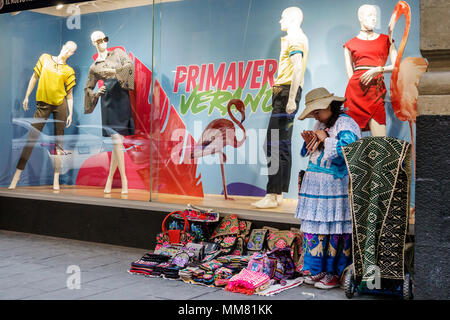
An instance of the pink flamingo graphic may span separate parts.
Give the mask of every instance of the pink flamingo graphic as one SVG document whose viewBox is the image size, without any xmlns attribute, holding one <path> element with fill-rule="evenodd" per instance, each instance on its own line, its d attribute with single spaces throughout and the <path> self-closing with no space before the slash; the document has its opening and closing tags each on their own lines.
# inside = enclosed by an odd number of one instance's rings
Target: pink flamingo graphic
<svg viewBox="0 0 450 320">
<path fill-rule="evenodd" d="M 399 1 L 394 9 L 388 28 L 391 41 L 394 28 L 401 15 L 405 15 L 405 26 L 403 36 L 399 48 L 398 53 L 391 76 L 391 99 L 393 110 L 400 121 L 408 121 L 410 128 L 412 151 L 413 151 L 414 171 L 416 167 L 415 158 L 415 149 L 414 142 L 413 125 L 416 121 L 417 113 L 418 85 L 422 73 L 426 71 L 428 64 L 424 58 L 416 57 L 408 57 L 401 61 L 409 34 L 411 19 L 411 13 L 409 5 L 404 1 Z"/>
<path fill-rule="evenodd" d="M 245 119 L 245 105 L 240 99 L 231 99 L 227 106 L 228 113 L 232 121 L 225 119 L 216 119 L 209 123 L 203 132 L 201 138 L 191 149 L 190 155 L 191 159 L 204 157 L 208 155 L 219 154 L 221 170 L 224 194 L 225 199 L 230 200 L 234 200 L 228 197 L 225 175 L 224 164 L 226 161 L 226 156 L 223 151 L 224 147 L 228 145 L 237 148 L 243 145 L 246 139 L 246 132 L 244 127 L 242 124 Z M 236 107 L 237 111 L 241 113 L 241 121 L 236 120 L 230 108 L 234 105 Z M 236 136 L 235 122 L 243 132 L 243 138 L 239 141 Z"/>
</svg>

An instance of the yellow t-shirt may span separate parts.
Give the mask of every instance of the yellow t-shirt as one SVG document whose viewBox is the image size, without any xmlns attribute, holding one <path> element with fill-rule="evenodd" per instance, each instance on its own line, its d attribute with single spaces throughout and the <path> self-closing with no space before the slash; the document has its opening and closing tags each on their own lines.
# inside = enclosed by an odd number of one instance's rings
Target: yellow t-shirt
<svg viewBox="0 0 450 320">
<path fill-rule="evenodd" d="M 302 54 L 302 66 L 303 64 L 301 79 L 300 84 L 303 88 L 305 70 L 308 58 L 308 44 L 306 39 L 302 39 L 302 37 L 290 38 L 287 36 L 281 38 L 281 47 L 278 70 L 278 75 L 275 81 L 275 85 L 290 85 L 291 83 L 294 68 L 290 58 L 293 54 Z"/>
<path fill-rule="evenodd" d="M 33 70 L 39 76 L 39 81 L 36 96 L 36 101 L 40 101 L 51 105 L 58 106 L 62 104 L 67 94 L 76 84 L 75 72 L 71 67 L 66 64 L 62 65 L 55 62 L 50 54 L 42 54 Z"/>
</svg>

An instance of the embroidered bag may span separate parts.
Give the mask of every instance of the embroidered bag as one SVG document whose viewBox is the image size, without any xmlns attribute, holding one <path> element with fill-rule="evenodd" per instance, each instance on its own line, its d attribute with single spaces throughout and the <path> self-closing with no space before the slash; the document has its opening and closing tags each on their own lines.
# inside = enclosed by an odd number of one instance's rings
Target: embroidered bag
<svg viewBox="0 0 450 320">
<path fill-rule="evenodd" d="M 263 250 L 266 237 L 266 235 L 268 231 L 267 229 L 253 229 L 250 235 L 249 240 L 247 244 L 247 248 L 249 252 L 261 251 Z"/>
<path fill-rule="evenodd" d="M 273 278 L 276 261 L 275 259 L 268 256 L 267 254 L 259 252 L 255 252 L 252 256 L 248 264 L 246 269 L 251 270 L 257 272 L 261 272 L 267 275 L 271 278 Z"/>
<path fill-rule="evenodd" d="M 175 211 L 168 214 L 165 218 L 162 223 L 162 232 L 157 237 L 157 244 L 180 244 L 185 245 L 190 242 L 194 241 L 194 236 L 189 233 L 189 223 L 186 217 L 182 211 Z M 176 214 L 181 214 L 184 218 L 184 226 L 183 230 L 175 229 L 177 230 L 166 230 L 165 224 L 167 220 L 170 216 Z"/>
<path fill-rule="evenodd" d="M 267 240 L 267 244 L 268 250 L 273 250 L 276 248 L 283 248 L 287 247 L 291 249 L 291 255 L 294 263 L 298 263 L 300 259 L 302 243 L 302 238 L 300 230 L 293 228 L 290 230 L 285 230 L 279 231 L 268 230 Z"/>
<path fill-rule="evenodd" d="M 224 217 L 219 224 L 215 229 L 211 237 L 212 241 L 215 238 L 222 236 L 228 236 L 233 235 L 237 236 L 239 233 L 239 221 L 236 215 L 232 213 L 232 215 Z"/>
<path fill-rule="evenodd" d="M 267 256 L 275 261 L 274 268 L 273 276 L 271 278 L 275 280 L 284 286 L 286 284 L 286 280 L 294 277 L 296 270 L 294 262 L 291 256 L 291 252 L 290 248 L 286 247 L 284 248 L 276 248 L 268 253 L 267 251 Z"/>
</svg>

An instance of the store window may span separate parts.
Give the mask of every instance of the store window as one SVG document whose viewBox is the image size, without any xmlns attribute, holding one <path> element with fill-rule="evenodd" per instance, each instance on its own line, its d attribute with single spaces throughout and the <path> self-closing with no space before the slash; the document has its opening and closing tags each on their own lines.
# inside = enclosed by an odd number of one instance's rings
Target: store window
<svg viewBox="0 0 450 320">
<path fill-rule="evenodd" d="M 1 125 L 3 158 L 1 162 L 1 184 L 10 189 L 44 193 L 57 193 L 68 195 L 120 198 L 148 201 L 150 197 L 149 177 L 150 167 L 150 109 L 152 56 L 153 1 L 88 1 L 1 15 L 2 71 L 2 121 Z"/>
<path fill-rule="evenodd" d="M 350 0 L 339 6 L 332 0 L 309 1 L 267 0 L 102 1 L 98 0 L 1 15 L 0 89 L 1 97 L 0 140 L 4 156 L 0 160 L 0 186 L 36 192 L 58 192 L 63 195 L 75 195 L 181 204 L 190 203 L 208 207 L 259 210 L 257 203 L 268 194 L 279 194 L 275 204 L 263 208 L 282 213 L 294 214 L 297 208 L 299 173 L 307 168 L 309 159 L 300 155 L 303 145 L 302 131 L 313 129 L 315 118 L 297 119 L 305 108 L 306 94 L 313 89 L 323 86 L 340 98 L 346 96 L 349 78 L 344 45 L 362 32 L 358 11 L 362 4 L 360 0 Z M 396 116 L 391 101 L 392 56 L 390 52 L 382 63 L 384 80 L 377 83 L 386 89 L 378 101 L 385 110 L 385 135 L 411 142 L 410 125 Z M 404 57 L 419 57 L 419 0 L 409 0 L 411 22 L 406 47 L 405 20 L 400 18 L 393 32 L 394 46 Z M 374 33 L 386 35 L 396 1 L 371 1 L 375 12 Z M 298 88 L 295 93 L 290 87 L 295 73 Z M 300 71 L 294 70 L 292 61 L 300 61 Z M 286 107 L 295 108 L 286 113 Z M 363 136 L 372 134 L 370 129 Z"/>
<path fill-rule="evenodd" d="M 159 179 L 152 193 L 153 200 L 174 203 L 193 203 L 206 206 L 258 210 L 265 209 L 277 212 L 292 214 L 296 212 L 300 178 L 299 173 L 307 168 L 309 159 L 300 155 L 304 141 L 301 134 L 303 130 L 311 130 L 316 122 L 315 118 L 297 119 L 305 109 L 306 94 L 313 89 L 323 86 L 340 98 L 352 94 L 347 89 L 349 82 L 348 68 L 356 66 L 356 61 L 347 62 L 344 45 L 362 33 L 361 19 L 373 19 L 372 34 L 365 33 L 371 40 L 354 40 L 386 47 L 385 57 L 380 57 L 372 67 L 383 68 L 381 78 L 377 76 L 378 86 L 372 87 L 374 108 L 378 106 L 384 125 L 385 135 L 411 142 L 409 122 L 401 121 L 391 103 L 391 77 L 396 53 L 404 49 L 402 59 L 409 57 L 421 57 L 419 49 L 419 1 L 408 1 L 410 12 L 409 39 L 405 32 L 405 16 L 400 15 L 392 34 L 394 51 L 389 49 L 388 27 L 397 2 L 375 1 L 361 14 L 361 1 L 347 1 L 338 7 L 333 0 L 307 1 L 246 1 L 236 0 L 224 1 L 186 0 L 161 2 L 160 7 L 159 39 L 157 64 L 159 68 L 155 82 L 155 106 L 160 117 L 158 135 L 157 173 Z M 300 86 L 297 107 L 290 115 L 285 113 L 289 94 L 295 99 L 295 92 L 278 85 L 290 84 L 292 80 L 291 54 L 302 58 L 297 82 Z M 261 203 L 268 193 L 278 194 L 276 203 Z M 267 143 L 269 130 L 276 134 L 280 145 Z M 287 34 L 294 34 L 290 49 L 286 54 Z M 234 99 L 242 100 L 243 106 L 229 103 Z M 380 133 L 364 130 L 362 137 Z M 412 202 L 414 202 L 414 188 L 412 188 Z"/>
</svg>

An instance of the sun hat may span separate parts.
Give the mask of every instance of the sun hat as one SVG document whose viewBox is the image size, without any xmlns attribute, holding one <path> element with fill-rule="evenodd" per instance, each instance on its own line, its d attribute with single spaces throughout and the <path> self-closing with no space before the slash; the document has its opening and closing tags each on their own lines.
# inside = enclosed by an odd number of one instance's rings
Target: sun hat
<svg viewBox="0 0 450 320">
<path fill-rule="evenodd" d="M 305 99 L 305 105 L 306 105 L 305 109 L 298 118 L 299 120 L 303 120 L 306 118 L 312 118 L 311 113 L 316 110 L 325 109 L 329 106 L 331 102 L 336 101 L 341 104 L 347 99 L 344 97 L 335 96 L 334 93 L 330 93 L 327 89 L 322 87 L 311 90 L 307 93 Z"/>
</svg>

